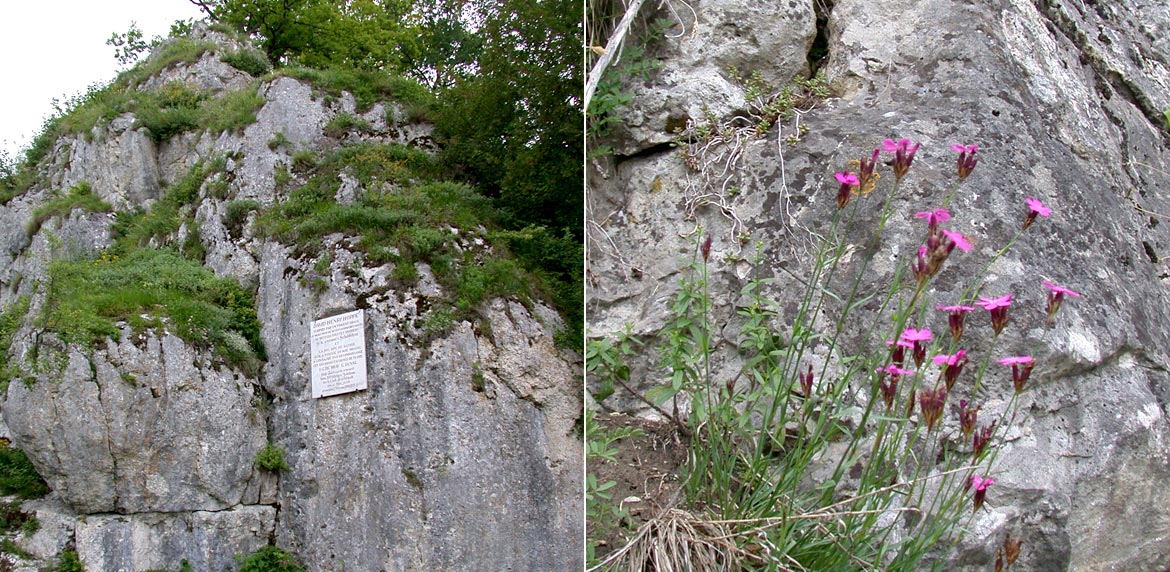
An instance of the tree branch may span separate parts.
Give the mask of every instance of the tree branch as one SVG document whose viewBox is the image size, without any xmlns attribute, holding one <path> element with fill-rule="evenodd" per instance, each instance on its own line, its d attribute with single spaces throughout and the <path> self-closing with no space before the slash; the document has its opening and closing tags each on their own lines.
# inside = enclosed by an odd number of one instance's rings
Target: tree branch
<svg viewBox="0 0 1170 572">
<path fill-rule="evenodd" d="M 589 73 L 584 98 L 584 109 L 588 110 L 591 98 L 605 70 L 611 62 L 614 56 L 618 51 L 632 23 L 644 0 L 632 0 L 624 15 L 605 46 L 605 51 Z"/>
</svg>

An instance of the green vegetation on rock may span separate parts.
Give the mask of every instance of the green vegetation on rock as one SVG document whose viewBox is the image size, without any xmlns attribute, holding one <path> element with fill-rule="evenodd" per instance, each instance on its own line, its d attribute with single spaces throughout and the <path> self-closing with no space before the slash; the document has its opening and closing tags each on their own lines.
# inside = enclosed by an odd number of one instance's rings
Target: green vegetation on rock
<svg viewBox="0 0 1170 572">
<path fill-rule="evenodd" d="M 47 484 L 37 471 L 23 451 L 19 449 L 0 442 L 0 492 L 26 499 L 42 497 L 50 491 Z"/>
<path fill-rule="evenodd" d="M 55 332 L 66 342 L 89 345 L 104 344 L 107 338 L 117 340 L 120 335 L 116 322 L 125 321 L 138 331 L 150 327 L 166 328 L 197 348 L 211 348 L 229 364 L 242 367 L 247 371 L 254 371 L 264 356 L 252 293 L 245 290 L 234 280 L 216 277 L 209 269 L 168 249 L 135 249 L 126 256 L 107 255 L 97 260 L 57 260 L 51 264 L 43 327 L 48 331 Z"/>
<path fill-rule="evenodd" d="M 272 443 L 268 443 L 266 446 L 256 453 L 254 460 L 255 465 L 262 470 L 275 473 L 277 472 L 290 470 L 290 466 L 286 462 L 284 450 Z"/>
<path fill-rule="evenodd" d="M 102 213 L 112 211 L 111 206 L 92 193 L 91 187 L 88 182 L 82 181 L 70 188 L 68 194 L 51 200 L 34 209 L 33 217 L 27 229 L 27 235 L 32 238 L 46 221 L 55 216 L 67 216 L 76 209 Z"/>
<path fill-rule="evenodd" d="M 266 546 L 247 556 L 236 556 L 239 564 L 239 572 L 303 572 L 304 568 L 290 552 L 273 546 Z"/>
</svg>

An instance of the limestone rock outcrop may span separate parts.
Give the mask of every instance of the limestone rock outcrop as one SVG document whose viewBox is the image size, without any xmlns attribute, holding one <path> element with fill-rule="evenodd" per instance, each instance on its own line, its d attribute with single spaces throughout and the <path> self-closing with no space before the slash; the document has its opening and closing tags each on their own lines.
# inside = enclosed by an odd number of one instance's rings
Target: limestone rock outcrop
<svg viewBox="0 0 1170 572">
<path fill-rule="evenodd" d="M 0 307 L 23 308 L 4 359 L 9 382 L 1 403 L 4 435 L 27 455 L 53 491 L 46 499 L 25 502 L 24 511 L 37 515 L 43 528 L 17 542 L 36 557 L 51 560 L 73 547 L 89 572 L 159 569 L 236 570 L 237 559 L 271 543 L 291 552 L 310 570 L 570 570 L 582 567 L 582 443 L 575 427 L 581 414 L 580 360 L 552 343 L 561 318 L 541 304 L 489 299 L 477 310 L 480 320 L 457 319 L 444 330 L 427 330 L 421 322 L 443 290 L 425 263 L 417 263 L 418 282 L 406 287 L 392 265 L 369 262 L 354 237 L 339 233 L 319 237 L 324 256 L 313 259 L 252 227 L 258 214 L 247 211 L 228 224 L 229 211 L 243 203 L 255 212 L 288 197 L 289 189 L 273 179 L 300 152 L 336 151 L 343 143 L 324 134 L 325 123 L 342 112 L 370 115 L 370 129 L 351 139 L 433 150 L 428 124 L 409 124 L 394 101 L 356 111 L 352 95 L 323 98 L 308 81 L 281 76 L 262 83 L 220 61 L 221 52 L 239 49 L 237 41 L 200 28 L 198 39 L 219 43 L 194 62 L 166 67 L 138 89 L 180 84 L 217 96 L 251 88 L 263 99 L 254 122 L 236 131 L 189 130 L 159 141 L 129 113 L 59 139 L 40 166 L 40 180 L 0 209 Z M 51 269 L 57 261 L 96 259 L 115 242 L 113 228 L 139 208 L 149 212 L 193 167 L 216 160 L 218 168 L 201 183 L 171 244 L 198 244 L 207 268 L 255 293 L 254 309 L 267 359 L 250 367 L 228 364 L 209 341 L 189 341 L 178 334 L 184 325 L 145 314 L 118 321 L 119 333 L 95 345 L 63 341 L 43 325 Z M 310 385 L 310 325 L 314 320 L 353 309 L 364 309 L 368 390 L 314 400 Z M 83 183 L 114 212 L 69 208 L 65 214 L 43 215 L 43 206 Z M 269 446 L 283 451 L 286 470 L 258 465 L 256 453 Z M 29 226 L 38 211 L 44 224 Z"/>
</svg>

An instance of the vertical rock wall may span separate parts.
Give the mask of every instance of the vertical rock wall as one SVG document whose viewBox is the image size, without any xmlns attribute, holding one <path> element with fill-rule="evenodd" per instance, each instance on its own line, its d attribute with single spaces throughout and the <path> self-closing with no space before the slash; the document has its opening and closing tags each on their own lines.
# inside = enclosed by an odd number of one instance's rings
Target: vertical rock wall
<svg viewBox="0 0 1170 572">
<path fill-rule="evenodd" d="M 1052 208 L 985 276 L 986 295 L 1014 294 L 1015 319 L 996 343 L 997 356 L 1034 351 L 1038 365 L 1021 406 L 1019 420 L 999 452 L 996 484 L 947 570 L 989 570 L 1005 533 L 1023 534 L 1025 549 L 1015 570 L 1161 570 L 1170 559 L 1170 447 L 1166 405 L 1170 392 L 1170 333 L 1165 326 L 1167 265 L 1170 159 L 1162 111 L 1170 107 L 1170 8 L 1159 2 L 842 0 L 824 3 L 832 12 L 818 31 L 810 2 L 802 2 L 804 17 L 787 18 L 788 10 L 752 18 L 737 17 L 734 0 L 693 3 L 698 19 L 683 9 L 685 40 L 665 39 L 650 50 L 662 63 L 649 81 L 628 86 L 636 98 L 620 115 L 631 127 L 614 132 L 615 158 L 591 164 L 588 201 L 591 226 L 588 303 L 592 336 L 614 334 L 630 323 L 635 334 L 651 339 L 665 324 L 665 307 L 693 250 L 696 224 L 714 234 L 712 283 L 722 329 L 715 374 L 729 377 L 737 371 L 735 301 L 753 267 L 741 259 L 757 254 L 751 245 L 763 242 L 761 273 L 776 280 L 771 294 L 785 304 L 785 292 L 802 286 L 779 267 L 800 273 L 816 233 L 824 232 L 836 207 L 834 175 L 888 138 L 909 138 L 922 143 L 864 284 L 873 289 L 887 283 L 898 262 L 913 254 L 921 226 L 912 213 L 936 208 L 954 179 L 954 143 L 979 144 L 980 163 L 951 203 L 951 228 L 975 239 L 975 249 L 952 262 L 932 284 L 931 303 L 949 303 L 1020 226 L 1026 197 L 1036 197 Z M 817 32 L 827 40 L 829 52 L 821 70 L 838 94 L 757 137 L 745 137 L 731 160 L 719 160 L 706 177 L 686 166 L 679 150 L 664 146 L 680 117 L 695 120 L 704 106 L 722 122 L 748 116 L 744 88 L 715 57 L 695 59 L 687 43 L 726 28 L 737 31 L 706 50 L 752 54 L 765 34 L 784 42 L 769 54 L 801 52 Z M 1043 332 L 1044 278 L 1078 289 L 1084 296 L 1063 306 L 1055 329 Z M 779 78 L 806 72 L 799 57 L 778 56 L 738 72 Z M 993 368 L 985 397 L 989 411 L 1006 406 L 1011 381 Z M 635 365 L 632 379 L 660 380 L 652 354 Z M 862 225 L 872 229 L 881 202 L 871 196 L 862 206 Z M 989 327 L 973 328 L 976 346 L 991 347 Z M 930 328 L 946 331 L 945 316 L 934 316 Z M 637 402 L 616 400 L 618 407 L 637 408 Z M 686 91 L 689 80 L 709 87 Z M 850 237 L 860 247 L 866 233 Z"/>
</svg>

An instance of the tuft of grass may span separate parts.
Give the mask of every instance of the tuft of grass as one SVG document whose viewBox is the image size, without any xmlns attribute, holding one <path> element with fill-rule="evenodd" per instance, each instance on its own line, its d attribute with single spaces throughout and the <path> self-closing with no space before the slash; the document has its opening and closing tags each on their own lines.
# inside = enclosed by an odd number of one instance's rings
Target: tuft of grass
<svg viewBox="0 0 1170 572">
<path fill-rule="evenodd" d="M 24 499 L 39 498 L 49 493 L 49 487 L 22 450 L 0 442 L 0 492 L 17 496 Z"/>
<path fill-rule="evenodd" d="M 335 139 L 339 139 L 351 131 L 355 131 L 362 134 L 367 134 L 373 131 L 369 122 L 363 118 L 350 114 L 344 113 L 340 113 L 335 116 L 325 125 L 324 130 L 325 135 Z"/>
<path fill-rule="evenodd" d="M 272 66 L 267 57 L 263 52 L 255 49 L 244 49 L 242 50 L 229 52 L 221 55 L 221 61 L 230 65 L 255 77 L 260 77 L 272 70 Z"/>
<path fill-rule="evenodd" d="M 48 219 L 58 216 L 66 216 L 76 209 L 102 213 L 111 211 L 112 207 L 93 194 L 89 182 L 82 181 L 72 187 L 67 195 L 54 199 L 34 209 L 32 218 L 26 229 L 26 234 L 30 238 L 36 234 Z"/>
<path fill-rule="evenodd" d="M 256 453 L 254 460 L 255 465 L 262 470 L 275 473 L 290 470 L 290 466 L 286 463 L 284 450 L 270 442 L 266 446 Z"/>
<path fill-rule="evenodd" d="M 199 127 L 217 134 L 225 131 L 239 132 L 245 127 L 255 122 L 257 114 L 264 104 L 266 100 L 258 94 L 259 83 L 254 83 L 249 87 L 206 100 L 200 108 Z"/>
</svg>

